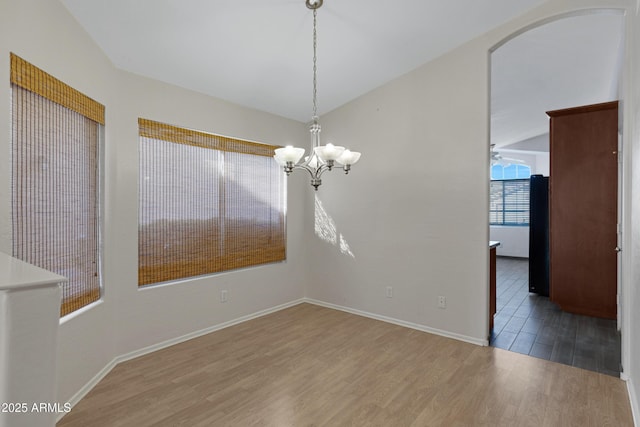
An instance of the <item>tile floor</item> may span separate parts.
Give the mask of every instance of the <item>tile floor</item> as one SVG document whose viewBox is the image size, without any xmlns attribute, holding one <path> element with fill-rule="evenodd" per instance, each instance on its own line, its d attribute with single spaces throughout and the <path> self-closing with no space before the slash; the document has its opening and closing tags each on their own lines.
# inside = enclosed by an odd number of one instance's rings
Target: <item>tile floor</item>
<svg viewBox="0 0 640 427">
<path fill-rule="evenodd" d="M 504 257 L 498 257 L 496 290 L 497 296 L 497 309 L 491 339 L 492 346 L 618 377 L 620 373 L 620 337 L 615 320 L 600 319 L 564 312 L 548 298 L 528 292 L 528 259 Z"/>
</svg>

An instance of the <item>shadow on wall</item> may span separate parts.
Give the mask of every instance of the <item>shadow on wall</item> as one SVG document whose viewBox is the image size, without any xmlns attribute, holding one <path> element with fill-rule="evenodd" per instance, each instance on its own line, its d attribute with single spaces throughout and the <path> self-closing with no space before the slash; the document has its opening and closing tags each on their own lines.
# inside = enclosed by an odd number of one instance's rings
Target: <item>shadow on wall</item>
<svg viewBox="0 0 640 427">
<path fill-rule="evenodd" d="M 355 258 L 355 256 L 342 233 L 338 233 L 336 225 L 334 220 L 327 212 L 318 196 L 315 194 L 315 233 L 318 237 L 334 246 L 338 247 L 341 253 Z"/>
</svg>

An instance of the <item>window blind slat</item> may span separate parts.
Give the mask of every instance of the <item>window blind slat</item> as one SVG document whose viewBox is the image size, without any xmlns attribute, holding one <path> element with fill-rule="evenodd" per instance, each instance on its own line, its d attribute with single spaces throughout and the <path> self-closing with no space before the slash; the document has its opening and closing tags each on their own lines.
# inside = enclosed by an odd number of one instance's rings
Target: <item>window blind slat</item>
<svg viewBox="0 0 640 427">
<path fill-rule="evenodd" d="M 492 180 L 490 184 L 490 225 L 500 225 L 525 226 L 529 224 L 529 213 L 530 183 L 529 179 L 514 179 L 510 180 Z"/>
</svg>

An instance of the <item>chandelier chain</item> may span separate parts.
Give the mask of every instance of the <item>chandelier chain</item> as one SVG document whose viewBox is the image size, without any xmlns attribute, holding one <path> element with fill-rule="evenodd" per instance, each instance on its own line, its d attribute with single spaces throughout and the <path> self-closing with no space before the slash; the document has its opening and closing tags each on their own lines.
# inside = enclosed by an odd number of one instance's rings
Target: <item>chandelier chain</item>
<svg viewBox="0 0 640 427">
<path fill-rule="evenodd" d="M 317 120 L 317 9 L 313 9 L 313 116 L 314 120 Z"/>
<path fill-rule="evenodd" d="M 320 145 L 320 135 L 321 127 L 319 123 L 317 100 L 317 11 L 322 5 L 324 0 L 305 0 L 306 7 L 313 10 L 313 110 L 312 123 L 308 126 L 311 138 L 311 149 L 308 156 L 303 158 L 306 149 L 288 146 L 275 149 L 275 159 L 279 165 L 283 166 L 285 172 L 288 177 L 295 169 L 307 170 L 311 177 L 311 184 L 316 191 L 322 183 L 321 177 L 325 172 L 338 168 L 343 170 L 345 174 L 349 173 L 352 165 L 359 161 L 361 153 L 352 151 L 341 146 L 335 146 L 329 142 L 325 145 Z"/>
</svg>

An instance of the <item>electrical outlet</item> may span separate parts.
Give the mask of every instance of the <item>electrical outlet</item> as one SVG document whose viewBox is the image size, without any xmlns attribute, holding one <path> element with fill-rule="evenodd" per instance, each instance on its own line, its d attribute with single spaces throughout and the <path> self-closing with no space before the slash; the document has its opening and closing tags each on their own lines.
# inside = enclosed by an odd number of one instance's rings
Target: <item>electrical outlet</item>
<svg viewBox="0 0 640 427">
<path fill-rule="evenodd" d="M 223 303 L 227 302 L 228 298 L 228 291 L 226 290 L 221 290 L 220 295 L 220 302 Z"/>
<path fill-rule="evenodd" d="M 388 298 L 392 298 L 393 296 L 393 288 L 391 286 L 387 286 L 386 289 L 386 297 Z"/>
<path fill-rule="evenodd" d="M 446 307 L 446 297 L 444 296 L 438 296 L 438 308 L 445 309 Z"/>
</svg>

